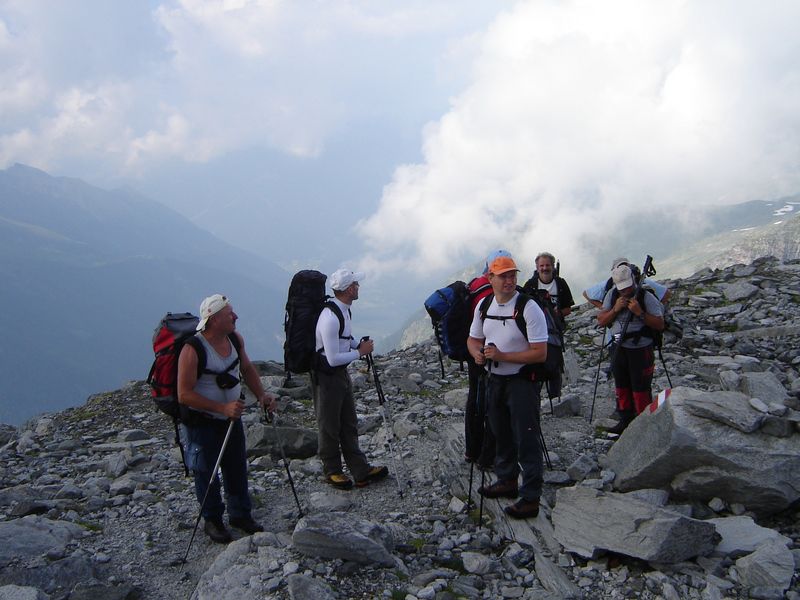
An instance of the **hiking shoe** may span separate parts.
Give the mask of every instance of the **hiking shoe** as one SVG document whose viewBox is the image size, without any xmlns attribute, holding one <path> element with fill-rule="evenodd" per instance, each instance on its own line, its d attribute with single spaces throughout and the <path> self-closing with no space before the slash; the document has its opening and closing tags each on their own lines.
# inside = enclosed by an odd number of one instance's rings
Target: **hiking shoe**
<svg viewBox="0 0 800 600">
<path fill-rule="evenodd" d="M 325 482 L 329 484 L 338 489 L 347 490 L 353 488 L 353 481 L 348 477 L 342 473 L 336 473 L 325 476 Z"/>
<path fill-rule="evenodd" d="M 232 541 L 232 537 L 230 531 L 225 526 L 221 518 L 214 519 L 206 519 L 204 523 L 204 531 L 213 542 L 226 544 Z"/>
<path fill-rule="evenodd" d="M 233 518 L 228 519 L 231 526 L 243 531 L 248 534 L 251 535 L 257 532 L 263 532 L 264 528 L 250 516 L 245 517 Z"/>
<path fill-rule="evenodd" d="M 635 418 L 635 413 L 628 411 L 624 411 L 626 412 L 622 412 L 619 420 L 616 424 L 606 430 L 609 433 L 618 435 L 622 433 Z"/>
<path fill-rule="evenodd" d="M 497 498 L 504 497 L 513 499 L 518 497 L 518 485 L 516 480 L 499 480 L 486 487 L 482 486 L 478 488 L 478 493 L 487 498 Z"/>
<path fill-rule="evenodd" d="M 365 478 L 357 481 L 355 485 L 358 487 L 364 487 L 371 483 L 385 478 L 389 472 L 387 466 L 371 466 Z"/>
<path fill-rule="evenodd" d="M 529 500 L 522 498 L 515 503 L 504 508 L 504 512 L 513 518 L 520 519 L 532 518 L 538 516 L 540 505 L 539 499 Z"/>
</svg>

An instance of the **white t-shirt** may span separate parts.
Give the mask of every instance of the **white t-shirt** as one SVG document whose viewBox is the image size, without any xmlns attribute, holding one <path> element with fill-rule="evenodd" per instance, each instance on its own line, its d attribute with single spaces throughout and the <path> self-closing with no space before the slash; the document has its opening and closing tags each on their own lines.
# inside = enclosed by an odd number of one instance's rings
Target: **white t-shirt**
<svg viewBox="0 0 800 600">
<path fill-rule="evenodd" d="M 503 304 L 498 304 L 496 296 L 492 301 L 487 311 L 487 316 L 509 317 L 505 320 L 489 319 L 482 319 L 480 313 L 480 304 L 476 306 L 469 334 L 471 338 L 484 339 L 486 345 L 493 343 L 501 352 L 519 352 L 526 351 L 529 347 L 529 343 L 547 342 L 548 338 L 547 326 L 544 314 L 535 301 L 528 301 L 524 307 L 523 314 L 526 324 L 526 334 L 522 334 L 513 317 L 515 306 L 519 292 L 516 292 L 510 300 Z M 491 367 L 491 372 L 500 375 L 512 375 L 517 373 L 524 365 L 520 363 L 498 361 L 496 365 L 486 365 L 487 370 Z"/>
</svg>

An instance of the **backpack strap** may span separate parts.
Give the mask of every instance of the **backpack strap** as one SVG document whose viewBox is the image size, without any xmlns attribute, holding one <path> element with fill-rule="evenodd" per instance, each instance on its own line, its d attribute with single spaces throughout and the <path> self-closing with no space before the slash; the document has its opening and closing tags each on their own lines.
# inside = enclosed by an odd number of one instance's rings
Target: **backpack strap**
<svg viewBox="0 0 800 600">
<path fill-rule="evenodd" d="M 345 324 L 343 314 L 340 308 L 335 302 L 331 301 L 326 301 L 323 307 L 329 308 L 337 318 L 339 322 L 339 339 L 353 340 L 353 336 L 343 336 L 344 328 Z M 348 314 L 352 319 L 352 314 L 351 309 L 348 308 Z"/>
<path fill-rule="evenodd" d="M 195 351 L 198 357 L 197 376 L 198 380 L 204 374 L 218 374 L 229 371 L 239 364 L 240 360 L 241 345 L 238 336 L 233 332 L 227 336 L 237 353 L 237 356 L 228 367 L 221 372 L 214 371 L 207 368 L 207 355 L 205 347 L 197 335 L 191 336 L 187 339 L 186 344 L 190 345 Z"/>
<path fill-rule="evenodd" d="M 494 316 L 488 315 L 488 310 L 494 298 L 494 294 L 492 292 L 482 300 L 479 309 L 479 315 L 482 320 L 488 319 L 499 320 L 504 322 L 508 320 L 513 319 L 522 334 L 527 338 L 527 325 L 524 316 L 524 309 L 527 302 L 533 300 L 532 297 L 520 292 L 516 300 L 513 314 L 510 316 Z"/>
</svg>

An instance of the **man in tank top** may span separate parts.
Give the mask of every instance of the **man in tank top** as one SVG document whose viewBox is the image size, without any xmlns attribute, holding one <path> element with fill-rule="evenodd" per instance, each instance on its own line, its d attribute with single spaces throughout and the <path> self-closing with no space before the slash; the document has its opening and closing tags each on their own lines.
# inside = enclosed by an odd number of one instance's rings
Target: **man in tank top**
<svg viewBox="0 0 800 600">
<path fill-rule="evenodd" d="M 204 530 L 214 542 L 228 543 L 233 539 L 222 518 L 226 507 L 221 498 L 219 477 L 215 478 L 209 490 L 209 482 L 230 423 L 233 423 L 229 440 L 220 463 L 225 490 L 230 525 L 249 534 L 264 530 L 251 515 L 252 506 L 248 488 L 244 430 L 240 418 L 245 407 L 241 397 L 240 373 L 246 384 L 262 405 L 272 412 L 276 409 L 275 397 L 264 390 L 258 373 L 245 350 L 243 337 L 236 331 L 237 316 L 227 297 L 216 294 L 204 299 L 200 307 L 200 320 L 196 337 L 206 355 L 205 369 L 198 375 L 199 355 L 193 344 L 188 342 L 181 351 L 178 366 L 178 399 L 183 408 L 181 417 L 187 466 L 193 471 L 196 495 L 200 504 L 206 498 L 202 511 Z"/>
</svg>

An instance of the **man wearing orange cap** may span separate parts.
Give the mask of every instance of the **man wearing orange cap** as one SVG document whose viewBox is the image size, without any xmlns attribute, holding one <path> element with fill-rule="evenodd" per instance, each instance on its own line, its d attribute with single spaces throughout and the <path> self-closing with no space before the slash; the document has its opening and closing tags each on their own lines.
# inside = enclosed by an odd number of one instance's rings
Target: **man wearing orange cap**
<svg viewBox="0 0 800 600">
<path fill-rule="evenodd" d="M 488 498 L 520 498 L 516 503 L 506 507 L 505 512 L 515 518 L 529 518 L 538 515 L 543 479 L 543 456 L 539 415 L 541 383 L 533 381 L 532 365 L 546 360 L 548 332 L 544 314 L 533 299 L 517 291 L 517 267 L 512 257 L 502 255 L 491 262 L 488 276 L 494 293 L 481 302 L 475 311 L 467 344 L 470 353 L 477 364 L 484 365 L 489 374 L 488 394 L 490 424 L 496 439 L 496 453 L 494 469 L 498 479 L 494 484 L 479 488 L 479 493 Z M 521 472 L 522 484 L 517 484 Z"/>
</svg>

